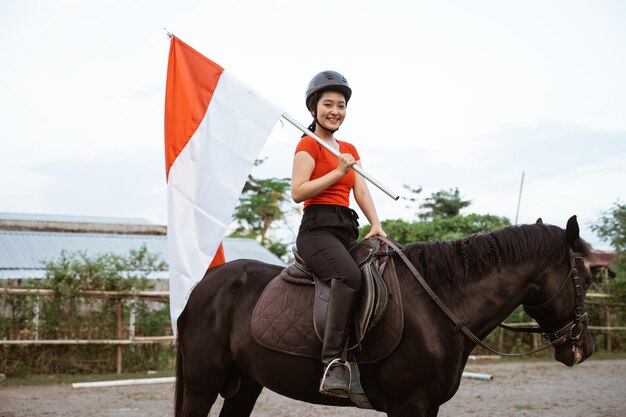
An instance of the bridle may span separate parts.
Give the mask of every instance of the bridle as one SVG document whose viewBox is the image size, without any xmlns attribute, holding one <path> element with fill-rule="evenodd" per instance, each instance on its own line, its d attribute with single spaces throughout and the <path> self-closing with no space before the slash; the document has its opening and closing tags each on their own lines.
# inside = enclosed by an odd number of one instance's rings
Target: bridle
<svg viewBox="0 0 626 417">
<path fill-rule="evenodd" d="M 524 309 L 530 314 L 533 312 L 539 311 L 552 304 L 565 287 L 571 277 L 575 291 L 575 296 L 574 319 L 566 324 L 558 330 L 552 333 L 544 332 L 539 326 L 513 327 L 501 324 L 499 326 L 506 329 L 520 332 L 533 333 L 541 333 L 550 343 L 550 345 L 555 347 L 568 342 L 575 345 L 581 345 L 583 340 L 579 339 L 587 327 L 588 321 L 588 315 L 584 310 L 584 298 L 583 283 L 576 265 L 576 260 L 584 264 L 584 255 L 579 252 L 575 252 L 569 249 L 570 266 L 570 270 L 558 289 L 555 294 L 546 301 L 541 304 L 532 306 L 523 305 Z"/>
<path fill-rule="evenodd" d="M 569 250 L 570 266 L 570 271 L 563 280 L 557 292 L 546 301 L 538 305 L 532 306 L 523 305 L 526 311 L 538 311 L 552 304 L 563 290 L 571 277 L 575 290 L 575 296 L 574 319 L 555 332 L 549 333 L 542 330 L 540 326 L 515 327 L 499 324 L 503 328 L 519 332 L 534 333 L 540 333 L 550 342 L 532 351 L 517 353 L 508 353 L 500 352 L 484 343 L 467 326 L 467 320 L 459 319 L 440 299 L 399 247 L 385 237 L 376 236 L 394 250 L 380 253 L 390 255 L 396 254 L 400 257 L 422 287 L 438 306 L 454 324 L 454 332 L 461 331 L 472 341 L 495 354 L 506 356 L 519 356 L 531 354 L 567 343 L 582 345 L 581 337 L 587 327 L 588 315 L 584 311 L 584 290 L 576 263 L 577 259 L 584 261 L 584 257 L 582 253 Z"/>
</svg>

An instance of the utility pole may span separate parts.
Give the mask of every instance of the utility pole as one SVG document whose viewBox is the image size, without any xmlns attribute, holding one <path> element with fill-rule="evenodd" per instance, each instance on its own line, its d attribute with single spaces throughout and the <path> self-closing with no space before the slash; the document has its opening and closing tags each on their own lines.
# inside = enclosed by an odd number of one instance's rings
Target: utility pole
<svg viewBox="0 0 626 417">
<path fill-rule="evenodd" d="M 523 170 L 521 180 L 519 192 L 518 199 L 516 214 L 515 219 L 515 223 L 513 224 L 517 225 L 518 223 L 518 219 L 520 206 L 522 193 L 524 181 L 525 172 Z"/>
</svg>

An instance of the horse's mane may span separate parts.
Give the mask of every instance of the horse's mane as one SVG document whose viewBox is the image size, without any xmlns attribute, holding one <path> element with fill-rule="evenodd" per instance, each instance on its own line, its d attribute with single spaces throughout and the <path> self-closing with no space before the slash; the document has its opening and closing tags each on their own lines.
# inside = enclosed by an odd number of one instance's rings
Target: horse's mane
<svg viewBox="0 0 626 417">
<path fill-rule="evenodd" d="M 478 233 L 459 240 L 416 242 L 406 246 L 406 254 L 423 276 L 428 280 L 433 280 L 449 283 L 456 281 L 461 277 L 466 280 L 472 280 L 485 275 L 492 270 L 534 259 L 549 257 L 558 261 L 567 254 L 568 245 L 566 241 L 564 230 L 556 226 L 540 224 L 512 226 L 487 233 Z M 580 251 L 589 258 L 590 250 L 588 244 L 580 239 Z"/>
</svg>

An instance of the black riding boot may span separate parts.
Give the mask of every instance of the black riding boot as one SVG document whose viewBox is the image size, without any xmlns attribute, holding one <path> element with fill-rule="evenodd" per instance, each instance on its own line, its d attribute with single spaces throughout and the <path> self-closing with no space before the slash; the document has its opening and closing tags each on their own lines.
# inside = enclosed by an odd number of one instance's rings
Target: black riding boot
<svg viewBox="0 0 626 417">
<path fill-rule="evenodd" d="M 343 398 L 349 398 L 351 376 L 349 365 L 340 359 L 346 348 L 352 321 L 352 317 L 357 300 L 358 291 L 351 288 L 339 281 L 332 280 L 326 315 L 324 339 L 321 359 L 324 366 L 324 372 L 320 386 L 320 392 L 327 395 Z"/>
</svg>

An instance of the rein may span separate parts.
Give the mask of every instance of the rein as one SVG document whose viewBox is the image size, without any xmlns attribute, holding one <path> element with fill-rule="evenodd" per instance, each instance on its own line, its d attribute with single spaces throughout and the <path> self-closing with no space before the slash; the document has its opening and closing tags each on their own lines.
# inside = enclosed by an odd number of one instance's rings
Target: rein
<svg viewBox="0 0 626 417">
<path fill-rule="evenodd" d="M 502 356 L 520 356 L 532 354 L 570 341 L 578 343 L 580 337 L 586 328 L 588 317 L 583 311 L 584 296 L 582 284 L 575 263 L 575 259 L 583 259 L 583 254 L 570 251 L 570 260 L 571 268 L 556 294 L 547 301 L 537 306 L 523 306 L 527 310 L 538 310 L 550 304 L 562 291 L 568 278 L 573 277 L 576 295 L 575 319 L 553 333 L 542 332 L 540 327 L 532 327 L 516 328 L 502 324 L 501 327 L 519 332 L 540 333 L 550 342 L 532 351 L 517 353 L 507 353 L 498 351 L 484 343 L 467 326 L 467 320 L 460 319 L 444 304 L 406 256 L 393 242 L 382 236 L 376 237 L 388 245 L 402 260 L 409 269 L 418 282 L 437 305 L 454 324 L 454 332 L 461 331 L 472 341 L 491 352 Z"/>
</svg>

